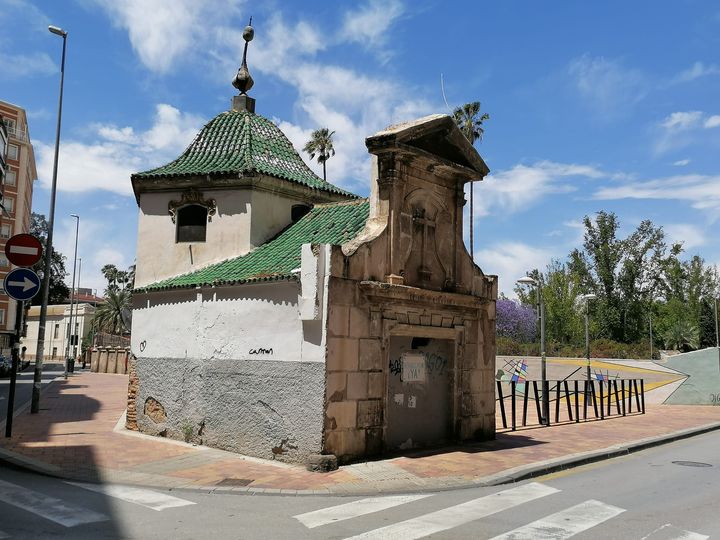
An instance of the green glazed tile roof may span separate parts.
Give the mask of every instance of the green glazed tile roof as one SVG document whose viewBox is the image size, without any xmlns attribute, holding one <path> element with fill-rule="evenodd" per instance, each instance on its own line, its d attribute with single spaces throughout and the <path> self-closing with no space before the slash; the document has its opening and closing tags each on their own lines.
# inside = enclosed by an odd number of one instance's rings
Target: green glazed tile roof
<svg viewBox="0 0 720 540">
<path fill-rule="evenodd" d="M 136 289 L 139 292 L 166 289 L 288 279 L 293 278 L 292 270 L 299 268 L 301 263 L 301 245 L 308 243 L 324 243 L 340 245 L 354 238 L 365 225 L 369 214 L 369 203 L 367 199 L 318 205 L 305 216 L 274 239 L 244 255 L 215 264 L 194 272 L 174 277 Z"/>
<path fill-rule="evenodd" d="M 229 110 L 220 114 L 206 124 L 183 154 L 172 162 L 158 168 L 134 174 L 133 178 L 141 179 L 146 178 L 173 177 L 205 175 L 260 173 L 291 181 L 315 189 L 355 197 L 356 195 L 341 189 L 321 179 L 306 165 L 285 135 L 271 120 L 250 112 Z"/>
</svg>

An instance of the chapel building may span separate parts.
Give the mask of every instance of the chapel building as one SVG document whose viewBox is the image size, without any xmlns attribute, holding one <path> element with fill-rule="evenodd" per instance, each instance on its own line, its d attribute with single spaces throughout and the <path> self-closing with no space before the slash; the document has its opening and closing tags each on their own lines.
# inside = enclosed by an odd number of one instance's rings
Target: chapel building
<svg viewBox="0 0 720 540">
<path fill-rule="evenodd" d="M 209 121 L 182 155 L 167 165 L 131 176 L 139 211 L 138 241 L 132 327 L 132 364 L 129 393 L 128 427 L 152 434 L 182 439 L 258 457 L 303 463 L 319 455 L 336 456 L 341 463 L 387 452 L 495 437 L 495 308 L 497 277 L 485 275 L 472 261 L 463 242 L 464 185 L 487 175 L 488 168 L 448 115 L 436 115 L 394 126 L 365 139 L 372 161 L 370 198 L 361 198 L 314 175 L 276 124 L 255 112 L 255 100 L 247 95 L 252 83 L 245 58 L 254 30 L 247 26 L 244 60 L 233 84 L 240 90 L 229 109 Z"/>
</svg>

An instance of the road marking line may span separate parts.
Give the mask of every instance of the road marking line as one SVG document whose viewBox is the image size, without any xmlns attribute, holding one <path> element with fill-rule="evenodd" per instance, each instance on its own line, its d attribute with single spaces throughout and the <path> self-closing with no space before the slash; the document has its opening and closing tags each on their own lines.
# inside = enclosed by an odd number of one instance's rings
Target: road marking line
<svg viewBox="0 0 720 540">
<path fill-rule="evenodd" d="M 63 501 L 11 483 L 0 480 L 0 501 L 4 502 L 35 514 L 43 518 L 48 519 L 65 527 L 72 527 L 77 525 L 109 520 L 108 516 L 74 505 L 69 507 Z"/>
<path fill-rule="evenodd" d="M 379 497 L 368 498 L 349 503 L 292 516 L 308 528 L 313 528 L 377 512 L 384 510 L 431 496 L 431 494 L 422 494 L 418 495 L 410 495 Z"/>
<path fill-rule="evenodd" d="M 142 506 L 157 511 L 161 511 L 165 509 L 193 505 L 197 503 L 155 491 L 136 487 L 120 485 L 107 485 L 67 482 L 68 484 L 99 493 L 111 497 Z"/>
<path fill-rule="evenodd" d="M 0 539 L 3 539 L 10 538 L 10 535 L 2 531 L 0 531 Z"/>
<path fill-rule="evenodd" d="M 641 540 L 647 540 L 652 538 L 658 536 L 672 540 L 705 540 L 709 539 L 709 536 L 693 532 L 680 529 L 669 523 L 663 525 L 648 535 L 642 538 Z M 671 528 L 672 532 L 667 530 Z"/>
<path fill-rule="evenodd" d="M 543 497 L 559 492 L 556 488 L 537 483 L 529 483 L 522 486 L 502 491 L 441 510 L 391 525 L 373 530 L 346 540 L 388 539 L 399 540 L 411 540 L 460 526 L 482 518 Z"/>
<path fill-rule="evenodd" d="M 493 538 L 492 540 L 543 540 L 566 539 L 606 521 L 625 511 L 624 509 L 593 500 L 589 500 L 518 528 Z"/>
</svg>

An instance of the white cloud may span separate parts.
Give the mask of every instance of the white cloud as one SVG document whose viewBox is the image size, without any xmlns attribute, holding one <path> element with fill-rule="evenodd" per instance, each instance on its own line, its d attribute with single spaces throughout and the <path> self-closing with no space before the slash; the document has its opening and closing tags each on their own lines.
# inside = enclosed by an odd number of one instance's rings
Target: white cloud
<svg viewBox="0 0 720 540">
<path fill-rule="evenodd" d="M 671 82 L 676 83 L 689 82 L 705 76 L 720 74 L 720 66 L 715 65 L 713 64 L 707 65 L 697 60 L 690 68 L 681 72 L 675 77 L 673 78 Z"/>
<path fill-rule="evenodd" d="M 711 129 L 720 126 L 720 115 L 706 116 L 703 111 L 693 110 L 691 111 L 680 111 L 672 113 L 659 122 L 659 135 L 655 144 L 655 153 L 660 154 L 669 151 L 680 149 L 693 143 L 697 140 L 698 131 L 704 128 Z M 675 164 L 682 163 L 677 161 Z"/>
<path fill-rule="evenodd" d="M 96 190 L 104 190 L 124 195 L 131 195 L 130 174 L 161 165 L 177 157 L 191 141 L 204 122 L 200 117 L 182 112 L 167 104 L 158 104 L 156 110 L 153 124 L 147 131 L 137 132 L 131 127 L 118 127 L 113 125 L 95 124 L 89 127 L 97 136 L 97 140 L 89 143 L 75 140 L 61 140 L 58 173 L 58 189 L 62 191 L 80 192 Z M 54 146 L 36 141 L 35 146 L 38 164 L 38 177 L 44 187 L 48 187 L 51 181 L 54 152 Z"/>
<path fill-rule="evenodd" d="M 489 175 L 483 182 L 479 182 L 475 189 L 475 214 L 476 218 L 493 214 L 505 214 L 517 212 L 531 206 L 549 194 L 558 193 L 568 193 L 578 189 L 570 180 L 574 178 L 598 178 L 606 176 L 595 167 L 584 165 L 558 163 L 547 161 L 541 161 L 531 165 L 517 165 L 510 169 Z"/>
<path fill-rule="evenodd" d="M 712 115 L 705 120 L 704 124 L 703 124 L 705 128 L 711 128 L 720 127 L 720 115 Z"/>
<path fill-rule="evenodd" d="M 643 99 L 646 95 L 648 86 L 644 75 L 638 70 L 624 67 L 619 61 L 607 59 L 603 57 L 594 57 L 586 54 L 570 62 L 568 72 L 581 96 L 594 108 L 605 117 L 613 117 L 618 115 L 621 111 Z"/>
<path fill-rule="evenodd" d="M 40 75 L 47 75 L 57 72 L 58 68 L 47 54 L 39 52 L 27 55 L 21 54 L 14 55 L 0 52 L 0 64 L 3 68 L 3 77 L 10 79 L 15 79 Z"/>
<path fill-rule="evenodd" d="M 499 275 L 499 289 L 509 297 L 514 297 L 513 289 L 517 279 L 524 276 L 526 272 L 536 268 L 544 270 L 553 257 L 553 253 L 549 250 L 518 242 L 508 242 L 500 244 L 496 244 L 485 249 L 476 250 L 475 261 L 485 274 Z"/>
<path fill-rule="evenodd" d="M 115 0 L 95 0 L 96 4 L 106 11 L 114 25 L 127 30 L 132 46 L 145 66 L 155 72 L 166 73 L 176 61 L 195 49 L 196 44 L 205 42 L 209 28 L 222 24 L 237 13 L 242 0 L 226 0 L 220 5 L 213 0 L 126 0 L 119 2 Z"/>
<path fill-rule="evenodd" d="M 369 48 L 383 47 L 387 41 L 389 27 L 404 13 L 404 5 L 398 0 L 369 0 L 365 5 L 356 10 L 346 12 L 344 16 L 343 25 L 339 33 L 339 39 L 360 43 Z"/>
<path fill-rule="evenodd" d="M 703 229 L 695 225 L 689 224 L 669 224 L 663 226 L 667 239 L 669 243 L 682 243 L 686 250 L 701 246 L 705 244 L 707 240 L 704 233 Z"/>
<path fill-rule="evenodd" d="M 668 131 L 678 131 L 690 129 L 699 125 L 703 114 L 701 111 L 684 111 L 682 112 L 674 112 L 672 113 L 662 121 L 660 125 Z"/>
<path fill-rule="evenodd" d="M 683 167 L 681 166 L 686 166 L 692 161 L 689 159 L 684 159 L 680 160 L 673 162 L 673 165 L 676 166 Z"/>
<path fill-rule="evenodd" d="M 614 187 L 604 187 L 599 189 L 593 194 L 593 198 L 599 200 L 640 199 L 675 200 L 688 202 L 693 208 L 711 211 L 711 215 L 715 215 L 720 208 L 720 176 L 690 174 L 692 175 L 679 175 L 631 183 Z"/>
</svg>

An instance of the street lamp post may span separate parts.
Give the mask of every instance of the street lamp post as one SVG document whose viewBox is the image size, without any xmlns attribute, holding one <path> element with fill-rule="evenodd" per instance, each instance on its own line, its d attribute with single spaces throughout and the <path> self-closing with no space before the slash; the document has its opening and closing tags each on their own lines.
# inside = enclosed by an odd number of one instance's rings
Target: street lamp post
<svg viewBox="0 0 720 540">
<path fill-rule="evenodd" d="M 650 313 L 649 319 L 649 323 L 650 343 L 650 359 L 652 362 L 653 356 L 653 342 L 652 321 L 652 313 Z"/>
<path fill-rule="evenodd" d="M 39 321 L 38 335 L 31 404 L 31 413 L 35 414 L 39 412 L 39 404 L 44 350 L 45 330 L 49 297 L 50 278 L 52 258 L 52 245 L 55 207 L 59 150 L 62 113 L 64 73 L 67 37 L 67 32 L 57 26 L 49 26 L 48 30 L 54 34 L 62 37 L 63 41 L 61 64 L 58 111 L 53 169 L 48 226 L 48 230 L 45 249 L 45 263 L 42 287 L 42 297 Z"/>
<path fill-rule="evenodd" d="M 541 424 L 549 426 L 550 419 L 549 414 L 549 386 L 547 378 L 546 346 L 545 341 L 545 312 L 544 301 L 542 291 L 542 281 L 534 279 L 528 276 L 516 280 L 518 284 L 536 286 L 539 310 L 540 326 L 541 372 L 542 400 L 542 413 Z"/>
<path fill-rule="evenodd" d="M 589 301 L 597 298 L 596 294 L 589 293 L 581 296 L 580 298 L 584 301 L 585 307 L 585 330 L 586 352 L 587 381 L 591 380 L 591 371 L 590 352 L 589 329 Z"/>
<path fill-rule="evenodd" d="M 71 217 L 76 218 L 76 229 L 75 240 L 74 257 L 73 270 L 72 285 L 70 303 L 70 308 L 68 332 L 66 343 L 64 376 L 67 380 L 68 366 L 70 359 L 70 348 L 74 333 L 73 318 L 73 310 L 75 298 L 75 282 L 77 263 L 77 253 L 80 217 L 76 214 L 71 214 Z"/>
</svg>

